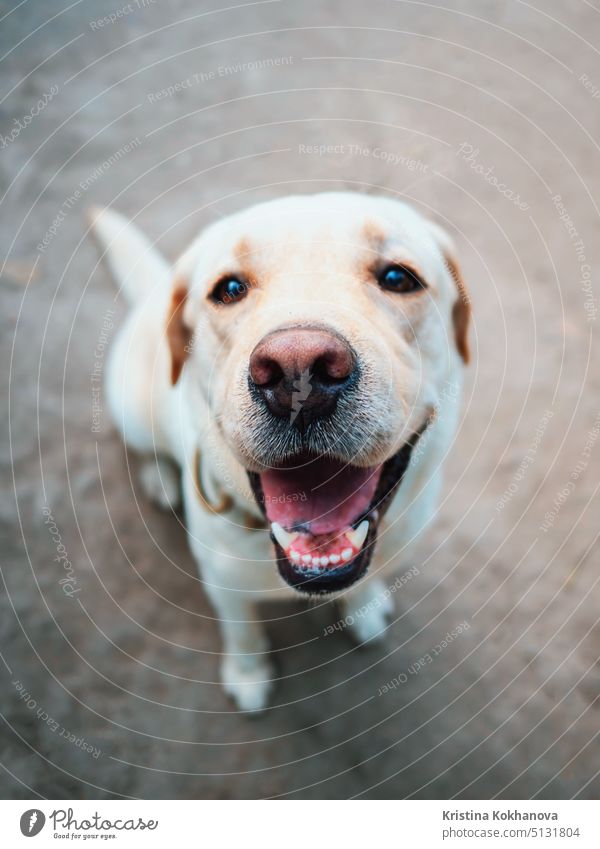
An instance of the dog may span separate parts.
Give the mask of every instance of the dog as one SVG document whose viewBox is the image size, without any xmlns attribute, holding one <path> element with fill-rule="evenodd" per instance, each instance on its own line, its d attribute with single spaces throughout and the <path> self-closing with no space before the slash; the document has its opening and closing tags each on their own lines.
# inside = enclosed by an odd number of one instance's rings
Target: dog
<svg viewBox="0 0 600 849">
<path fill-rule="evenodd" d="M 268 705 L 274 678 L 265 631 L 256 614 L 256 602 L 303 595 L 336 596 L 359 644 L 383 637 L 392 600 L 383 576 L 404 561 L 413 542 L 434 516 L 441 482 L 441 465 L 456 435 L 463 370 L 469 358 L 470 303 L 449 234 L 405 203 L 390 198 L 339 192 L 287 197 L 256 205 L 210 225 L 171 267 L 133 224 L 111 209 L 93 209 L 90 226 L 131 309 L 110 349 L 105 388 L 108 406 L 127 446 L 144 455 L 140 477 L 146 493 L 164 507 L 176 509 L 182 492 L 188 539 L 206 592 L 220 620 L 223 643 L 221 678 L 225 689 L 242 711 L 261 711 Z"/>
</svg>

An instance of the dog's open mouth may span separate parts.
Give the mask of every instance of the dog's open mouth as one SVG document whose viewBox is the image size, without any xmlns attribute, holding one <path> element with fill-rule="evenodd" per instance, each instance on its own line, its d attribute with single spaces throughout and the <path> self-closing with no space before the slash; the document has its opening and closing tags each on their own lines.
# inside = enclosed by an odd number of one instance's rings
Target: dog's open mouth
<svg viewBox="0 0 600 849">
<path fill-rule="evenodd" d="M 367 468 L 360 468 L 338 459 L 308 454 L 298 455 L 281 466 L 261 473 L 248 473 L 256 500 L 270 523 L 271 535 L 275 546 L 279 571 L 286 582 L 299 591 L 312 594 L 335 592 L 348 587 L 366 572 L 375 546 L 379 524 L 408 467 L 414 446 L 429 423 L 429 418 L 400 450 L 383 464 Z"/>
</svg>

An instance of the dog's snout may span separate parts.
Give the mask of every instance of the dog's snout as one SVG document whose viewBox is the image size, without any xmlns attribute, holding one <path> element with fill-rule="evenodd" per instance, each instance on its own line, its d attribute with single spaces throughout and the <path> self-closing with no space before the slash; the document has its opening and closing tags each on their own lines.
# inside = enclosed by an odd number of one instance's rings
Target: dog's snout
<svg viewBox="0 0 600 849">
<path fill-rule="evenodd" d="M 340 394 L 347 386 L 355 370 L 355 360 L 351 347 L 341 338 L 321 328 L 292 328 L 273 332 L 263 338 L 250 355 L 249 371 L 250 381 L 260 393 L 270 411 L 278 417 L 290 416 L 291 421 L 301 427 L 332 412 Z"/>
</svg>

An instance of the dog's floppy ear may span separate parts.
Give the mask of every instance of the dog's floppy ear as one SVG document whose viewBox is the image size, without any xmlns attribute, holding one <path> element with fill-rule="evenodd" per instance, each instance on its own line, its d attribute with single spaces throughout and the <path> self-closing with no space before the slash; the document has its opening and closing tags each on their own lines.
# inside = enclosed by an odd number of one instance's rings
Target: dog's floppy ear
<svg viewBox="0 0 600 849">
<path fill-rule="evenodd" d="M 456 256 L 456 251 L 453 241 L 443 228 L 435 223 L 429 222 L 435 238 L 441 250 L 446 264 L 456 284 L 458 296 L 453 306 L 452 315 L 456 347 L 465 364 L 470 362 L 470 352 L 468 336 L 471 314 L 471 302 Z"/>
<path fill-rule="evenodd" d="M 186 324 L 184 312 L 188 294 L 188 288 L 187 281 L 181 277 L 177 277 L 173 286 L 169 308 L 167 315 L 166 336 L 170 352 L 171 362 L 171 382 L 174 386 L 179 378 L 185 362 L 190 352 L 190 345 L 192 338 L 192 329 Z"/>
</svg>

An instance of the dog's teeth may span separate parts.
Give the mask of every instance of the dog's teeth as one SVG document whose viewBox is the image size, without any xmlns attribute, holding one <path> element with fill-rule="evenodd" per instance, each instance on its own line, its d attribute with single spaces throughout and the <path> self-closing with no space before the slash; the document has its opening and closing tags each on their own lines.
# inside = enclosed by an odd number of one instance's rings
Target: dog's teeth
<svg viewBox="0 0 600 849">
<path fill-rule="evenodd" d="M 313 566 L 317 566 L 320 565 L 320 558 L 318 557 L 313 557 L 312 560 L 312 564 Z"/>
<path fill-rule="evenodd" d="M 369 524 L 368 520 L 364 520 L 355 530 L 351 530 L 346 532 L 347 537 L 358 552 L 362 546 L 368 533 L 369 528 Z"/>
<path fill-rule="evenodd" d="M 302 556 L 302 562 L 306 564 L 310 564 L 312 562 L 312 558 L 311 555 L 307 554 Z"/>
<path fill-rule="evenodd" d="M 301 556 L 300 553 L 293 549 L 290 552 L 290 556 L 292 560 L 293 561 L 297 563 L 301 560 Z"/>
<path fill-rule="evenodd" d="M 329 562 L 329 557 L 326 556 L 322 556 L 320 559 L 320 565 L 323 566 L 328 566 L 330 561 Z"/>
<path fill-rule="evenodd" d="M 298 536 L 298 533 L 290 533 L 283 529 L 281 525 L 274 521 L 271 525 L 271 531 L 276 540 L 283 549 L 286 551 Z"/>
<path fill-rule="evenodd" d="M 351 548 L 347 548 L 342 551 L 341 556 L 343 561 L 347 561 L 351 559 L 353 555 L 353 549 Z"/>
<path fill-rule="evenodd" d="M 334 565 L 338 564 L 340 561 L 340 556 L 336 554 L 333 554 L 329 556 L 329 562 Z"/>
</svg>

